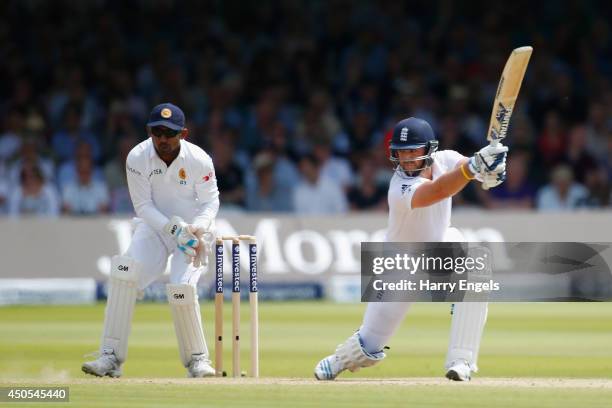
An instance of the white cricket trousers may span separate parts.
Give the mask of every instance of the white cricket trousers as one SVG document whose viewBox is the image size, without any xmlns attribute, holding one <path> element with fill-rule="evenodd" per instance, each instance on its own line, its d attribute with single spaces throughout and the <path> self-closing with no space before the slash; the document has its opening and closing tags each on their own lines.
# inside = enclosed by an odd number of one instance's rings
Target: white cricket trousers
<svg viewBox="0 0 612 408">
<path fill-rule="evenodd" d="M 178 249 L 174 240 L 170 237 L 166 237 L 154 230 L 143 221 L 137 220 L 135 223 L 135 230 L 129 247 L 125 255 L 130 257 L 137 261 L 141 264 L 140 273 L 138 279 L 138 286 L 141 291 L 163 275 L 168 263 L 168 258 L 172 255 L 170 267 L 170 283 L 175 284 L 185 284 L 196 285 L 201 275 L 207 266 L 203 266 L 199 268 L 195 268 L 182 252 Z"/>
<path fill-rule="evenodd" d="M 480 346 L 480 342 L 487 316 L 488 304 L 484 302 L 475 302 L 471 303 L 456 303 L 452 319 L 449 346 L 447 357 L 447 365 L 457 358 L 463 358 L 472 364 L 477 369 L 476 365 Z M 411 305 L 411 302 L 370 302 L 367 306 L 359 332 L 364 348 L 367 352 L 374 353 L 382 350 L 402 323 Z M 449 228 L 445 233 L 444 242 L 465 242 L 463 234 L 455 228 Z"/>
</svg>

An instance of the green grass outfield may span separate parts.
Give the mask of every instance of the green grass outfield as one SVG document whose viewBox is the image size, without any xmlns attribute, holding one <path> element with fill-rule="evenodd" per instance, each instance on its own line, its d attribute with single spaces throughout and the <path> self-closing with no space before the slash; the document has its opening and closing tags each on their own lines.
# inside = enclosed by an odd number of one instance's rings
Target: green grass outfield
<svg viewBox="0 0 612 408">
<path fill-rule="evenodd" d="M 245 379 L 185 379 L 185 369 L 180 365 L 169 307 L 163 304 L 137 304 L 123 379 L 96 379 L 84 375 L 79 369 L 85 354 L 96 350 L 101 332 L 104 305 L 66 307 L 52 306 L 0 308 L 0 385 L 21 384 L 65 384 L 70 386 L 71 407 L 241 406 L 250 407 L 289 406 L 362 407 L 371 406 L 432 406 L 509 407 L 612 406 L 612 303 L 491 304 L 479 361 L 480 373 L 470 384 L 450 383 L 442 379 L 450 318 L 448 304 L 418 304 L 413 306 L 403 326 L 389 344 L 388 358 L 381 364 L 354 374 L 348 373 L 335 383 L 320 383 L 312 380 L 312 369 L 319 359 L 328 354 L 359 326 L 365 305 L 340 305 L 328 303 L 262 303 L 260 307 L 260 381 Z M 244 369 L 248 371 L 248 305 L 242 311 L 242 358 Z M 208 343 L 212 345 L 212 303 L 202 303 L 202 311 Z M 231 368 L 231 343 L 225 342 L 225 368 Z M 230 306 L 226 304 L 225 338 L 229 340 Z M 554 378 L 590 379 L 559 382 Z M 14 406 L 25 407 L 29 404 L 19 403 Z M 0 407 L 13 405 L 0 402 Z"/>
</svg>

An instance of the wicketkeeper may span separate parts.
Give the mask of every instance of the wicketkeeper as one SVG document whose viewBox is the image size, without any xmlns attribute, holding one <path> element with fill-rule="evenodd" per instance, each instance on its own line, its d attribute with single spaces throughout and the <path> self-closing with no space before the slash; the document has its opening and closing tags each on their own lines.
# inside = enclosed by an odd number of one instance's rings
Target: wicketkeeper
<svg viewBox="0 0 612 408">
<path fill-rule="evenodd" d="M 164 273 L 170 256 L 170 282 L 167 286 L 167 294 L 173 316 L 181 360 L 190 377 L 214 376 L 203 331 L 196 287 L 199 277 L 208 265 L 208 255 L 219 205 L 219 195 L 212 159 L 201 148 L 185 140 L 188 134 L 183 113 L 179 107 L 166 102 L 153 109 L 146 127 L 149 138 L 132 149 L 128 156 L 126 165 L 128 186 L 136 214 L 134 234 L 129 248 L 125 254 L 112 259 L 104 326 L 98 359 L 83 364 L 82 369 L 85 373 L 101 376 L 119 377 L 127 356 L 127 346 L 134 306 L 139 293 Z"/>
</svg>

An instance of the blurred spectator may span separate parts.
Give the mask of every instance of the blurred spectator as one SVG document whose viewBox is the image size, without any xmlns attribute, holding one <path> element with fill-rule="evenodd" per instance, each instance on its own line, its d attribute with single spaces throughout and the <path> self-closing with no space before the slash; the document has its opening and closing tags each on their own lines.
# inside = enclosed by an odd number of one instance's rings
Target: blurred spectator
<svg viewBox="0 0 612 408">
<path fill-rule="evenodd" d="M 334 157 L 332 154 L 330 142 L 321 140 L 314 144 L 312 153 L 320 164 L 320 172 L 321 176 L 326 178 L 335 182 L 346 192 L 352 183 L 353 185 L 354 179 L 353 172 L 349 163 L 346 159 L 339 157 Z"/>
<path fill-rule="evenodd" d="M 290 146 L 291 152 L 294 156 L 301 156 L 312 151 L 313 143 L 316 140 L 320 140 L 330 142 L 330 138 L 324 126 L 324 125 L 315 113 L 311 111 L 306 111 L 302 116 L 302 120 L 297 125 L 295 135 L 291 140 Z"/>
<path fill-rule="evenodd" d="M 601 161 L 607 171 L 609 180 L 612 180 L 612 129 L 607 132 L 606 141 L 606 146 L 605 153 L 604 152 L 605 159 Z"/>
<path fill-rule="evenodd" d="M 64 186 L 63 191 L 63 211 L 68 214 L 73 215 L 94 215 L 104 213 L 109 210 L 110 199 L 106 184 L 102 181 L 97 181 L 93 179 L 93 163 L 91 159 L 84 156 L 76 160 L 77 178 L 76 182 L 71 182 Z"/>
<path fill-rule="evenodd" d="M 481 116 L 476 114 L 470 105 L 470 89 L 465 85 L 454 84 L 449 87 L 448 110 L 459 122 L 459 128 L 461 133 L 469 142 L 472 146 L 471 151 L 476 146 L 480 146 L 484 135 L 486 135 L 488 122 L 486 124 Z"/>
<path fill-rule="evenodd" d="M 53 127 L 57 128 L 61 127 L 61 122 L 65 121 L 67 111 L 75 109 L 78 113 L 78 127 L 82 129 L 90 129 L 99 124 L 101 108 L 91 86 L 86 89 L 84 83 L 86 80 L 85 75 L 89 73 L 85 71 L 86 64 L 84 60 L 80 64 L 73 61 L 66 61 L 66 64 L 62 66 L 54 66 L 55 84 L 49 95 L 47 108 L 50 121 Z M 107 83 L 108 88 L 111 89 L 111 84 Z M 108 77 L 104 77 L 105 81 L 108 81 Z"/>
<path fill-rule="evenodd" d="M 98 161 L 101 157 L 101 147 L 94 135 L 82 129 L 81 124 L 81 112 L 79 107 L 74 105 L 68 105 L 64 114 L 64 119 L 63 128 L 55 133 L 52 138 L 52 147 L 60 162 L 62 162 L 74 157 L 78 146 L 84 142 L 90 145 L 91 149 L 91 153 L 94 161 Z"/>
<path fill-rule="evenodd" d="M 454 116 L 445 116 L 440 122 L 440 129 L 438 133 L 438 138 L 445 150 L 454 150 L 466 156 L 470 156 L 481 147 L 480 145 L 476 145 L 462 133 L 459 126 L 459 122 Z M 481 137 L 480 143 L 482 144 L 482 139 L 485 137 Z"/>
<path fill-rule="evenodd" d="M 321 124 L 325 133 L 332 144 L 335 139 L 342 130 L 342 126 L 334 111 L 334 107 L 329 94 L 324 89 L 320 88 L 315 90 L 314 90 L 310 96 L 308 109 L 318 120 Z"/>
<path fill-rule="evenodd" d="M 220 194 L 221 209 L 240 209 L 244 208 L 245 202 L 245 192 L 243 171 L 234 159 L 235 148 L 230 141 L 220 137 L 211 139 L 212 149 L 210 153 L 213 160 L 218 187 Z"/>
<path fill-rule="evenodd" d="M 299 181 L 301 176 L 295 164 L 290 158 L 288 154 L 289 150 L 287 136 L 287 130 L 285 125 L 278 121 L 273 128 L 271 136 L 270 145 L 267 150 L 273 154 L 275 163 L 274 166 L 274 178 L 276 184 L 290 195 L 292 190 Z"/>
<path fill-rule="evenodd" d="M 8 189 L 8 185 L 5 180 L 0 179 L 0 215 L 5 215 L 8 211 L 7 207 Z"/>
<path fill-rule="evenodd" d="M 144 116 L 141 111 L 141 107 L 130 106 L 130 101 L 115 101 L 110 105 L 109 113 L 104 140 L 103 150 L 106 157 L 111 157 L 115 155 L 121 140 L 127 137 L 137 139 L 139 135 L 143 133 L 143 130 L 137 131 L 134 124 L 135 118 L 139 118 L 141 124 L 144 120 Z M 137 101 L 131 103 L 139 104 Z M 136 110 L 138 113 L 132 111 Z"/>
<path fill-rule="evenodd" d="M 377 144 L 380 140 L 382 135 L 375 132 L 373 126 L 372 119 L 367 112 L 363 110 L 359 110 L 352 116 L 351 125 L 348 132 L 349 136 L 351 157 L 355 157 L 367 152 Z"/>
<path fill-rule="evenodd" d="M 598 167 L 596 168 L 592 168 L 587 171 L 585 175 L 585 186 L 588 190 L 588 196 L 585 201 L 584 205 L 591 208 L 605 207 L 609 206 L 612 198 L 611 195 L 611 190 L 608 175 L 603 167 Z"/>
<path fill-rule="evenodd" d="M 48 182 L 54 181 L 55 177 L 55 167 L 52 160 L 41 155 L 39 147 L 40 143 L 38 139 L 31 137 L 24 139 L 21 147 L 20 154 L 17 159 L 13 162 L 8 171 L 8 177 L 10 184 L 17 185 L 20 181 L 21 175 L 21 171 L 24 165 L 29 164 L 35 165 L 42 173 L 44 179 Z"/>
<path fill-rule="evenodd" d="M 606 140 L 607 130 L 609 126 L 609 116 L 606 112 L 606 106 L 602 103 L 597 101 L 590 104 L 589 109 L 588 119 L 586 123 L 587 141 L 588 152 L 593 155 L 599 160 L 609 160 L 605 155 L 606 149 Z"/>
<path fill-rule="evenodd" d="M 348 199 L 351 210 L 385 210 L 387 207 L 387 186 L 376 184 L 376 168 L 372 159 L 366 156 L 364 159 L 360 160 L 358 167 L 358 176 L 353 186 L 348 192 Z"/>
<path fill-rule="evenodd" d="M 390 155 L 387 144 L 382 140 L 378 145 L 371 150 L 366 156 L 372 159 L 376 168 L 375 175 L 376 184 L 388 186 L 391 179 L 394 173 L 393 167 L 389 159 Z"/>
<path fill-rule="evenodd" d="M 579 183 L 584 183 L 586 173 L 591 170 L 597 167 L 596 159 L 587 151 L 587 139 L 588 135 L 586 126 L 580 125 L 576 125 L 570 130 L 568 144 L 565 156 L 565 161 L 571 166 L 576 179 Z"/>
<path fill-rule="evenodd" d="M 507 179 L 504 183 L 490 191 L 489 208 L 518 209 L 528 209 L 532 208 L 535 195 L 535 190 L 532 184 L 528 178 L 529 158 L 528 152 L 518 151 L 514 152 L 510 152 L 507 165 Z"/>
<path fill-rule="evenodd" d="M 91 145 L 86 142 L 82 141 L 77 144 L 75 151 L 74 157 L 60 165 L 57 176 L 57 181 L 60 189 L 61 189 L 68 184 L 77 182 L 78 176 L 77 167 L 77 163 L 81 158 L 93 161 Z M 100 167 L 94 165 L 93 174 L 93 179 L 96 181 L 104 181 L 104 173 Z"/>
<path fill-rule="evenodd" d="M 519 149 L 525 151 L 533 151 L 535 146 L 535 136 L 532 122 L 530 121 L 528 117 L 520 112 L 513 114 L 508 137 L 504 140 L 504 144 L 510 146 L 511 150 L 515 150 Z"/>
<path fill-rule="evenodd" d="M 263 144 L 269 140 L 273 125 L 278 117 L 278 105 L 270 91 L 263 94 L 247 118 L 246 125 L 244 129 L 241 144 L 243 148 L 252 153 L 256 152 Z"/>
<path fill-rule="evenodd" d="M 550 111 L 546 113 L 544 121 L 544 126 L 538 140 L 538 148 L 540 163 L 546 168 L 558 164 L 563 158 L 567 144 L 567 137 L 564 126 L 558 113 L 554 111 Z"/>
<path fill-rule="evenodd" d="M 31 105 L 26 108 L 25 125 L 25 130 L 27 137 L 33 138 L 39 140 L 40 142 L 45 141 L 46 144 L 47 125 L 46 120 L 43 116 L 42 110 L 43 109 L 36 105 Z"/>
<path fill-rule="evenodd" d="M 59 213 L 59 201 L 57 193 L 53 186 L 45 182 L 42 172 L 35 164 L 25 163 L 21 170 L 20 179 L 20 185 L 11 191 L 9 198 L 9 215 L 16 217 L 22 215 L 32 215 L 56 217 Z"/>
<path fill-rule="evenodd" d="M 574 177 L 571 167 L 564 165 L 559 165 L 553 169 L 551 177 L 551 183 L 545 186 L 538 192 L 537 203 L 538 210 L 543 211 L 549 211 L 572 210 L 584 205 L 588 196 L 588 190 L 581 184 L 574 182 Z"/>
<path fill-rule="evenodd" d="M 22 141 L 24 122 L 24 118 L 22 113 L 16 109 L 12 109 L 7 112 L 3 122 L 4 123 L 3 132 L 0 136 L 0 162 L 12 158 L 20 149 Z"/>
<path fill-rule="evenodd" d="M 305 155 L 300 159 L 299 168 L 302 175 L 302 181 L 295 189 L 293 193 L 293 206 L 296 212 L 300 214 L 336 214 L 346 212 L 348 207 L 345 196 L 340 186 L 328 179 L 320 176 L 320 164 L 316 158 L 312 155 Z"/>
<path fill-rule="evenodd" d="M 341 124 L 334 112 L 330 100 L 329 95 L 322 89 L 316 89 L 310 96 L 308 106 L 301 118 L 296 125 L 294 145 L 296 154 L 302 154 L 308 151 L 311 147 L 310 145 L 313 140 L 318 140 L 322 143 L 326 143 L 332 146 L 332 150 L 338 150 L 336 144 L 341 135 L 342 129 Z"/>
<path fill-rule="evenodd" d="M 265 152 L 260 154 L 254 159 L 253 166 L 257 177 L 256 186 L 247 196 L 247 209 L 251 211 L 264 212 L 268 212 L 272 211 L 279 212 L 291 211 L 291 198 L 289 194 L 277 185 L 274 176 L 274 157 L 269 153 Z"/>
<path fill-rule="evenodd" d="M 132 148 L 137 145 L 137 140 L 133 137 L 124 137 L 118 141 L 118 146 L 117 153 L 114 159 L 108 162 L 104 168 L 104 173 L 106 182 L 110 195 L 110 210 L 114 213 L 131 213 L 134 211 L 133 206 L 127 185 L 126 166 L 127 157 Z"/>
</svg>

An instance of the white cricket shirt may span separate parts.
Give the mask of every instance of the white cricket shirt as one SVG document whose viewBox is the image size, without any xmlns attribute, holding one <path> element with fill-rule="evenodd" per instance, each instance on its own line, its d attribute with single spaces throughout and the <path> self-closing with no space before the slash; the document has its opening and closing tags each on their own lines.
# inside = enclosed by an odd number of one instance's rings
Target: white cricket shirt
<svg viewBox="0 0 612 408">
<path fill-rule="evenodd" d="M 414 193 L 427 179 L 422 177 L 403 178 L 395 173 L 391 179 L 388 193 L 389 215 L 389 223 L 386 238 L 387 242 L 443 242 L 444 235 L 450 224 L 452 201 L 451 197 L 446 198 L 430 206 L 413 209 L 411 204 Z M 432 179 L 435 180 L 443 174 L 455 168 L 457 163 L 465 157 L 456 151 L 448 150 L 434 152 L 433 157 Z"/>
<path fill-rule="evenodd" d="M 156 152 L 151 137 L 139 144 L 131 150 L 127 158 L 126 170 L 129 191 L 137 216 L 157 231 L 161 231 L 172 216 L 177 215 L 188 223 L 207 225 L 217 214 L 219 203 L 219 195 L 215 173 L 212 160 L 208 154 L 199 147 L 184 140 L 180 141 L 180 152 L 176 159 L 168 167 L 159 157 Z"/>
</svg>

